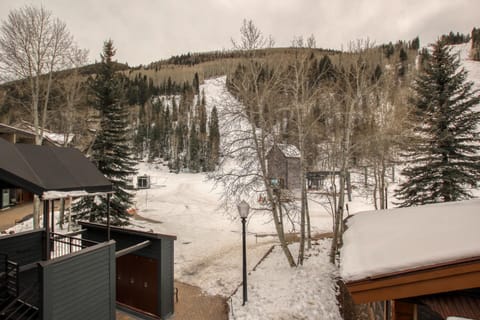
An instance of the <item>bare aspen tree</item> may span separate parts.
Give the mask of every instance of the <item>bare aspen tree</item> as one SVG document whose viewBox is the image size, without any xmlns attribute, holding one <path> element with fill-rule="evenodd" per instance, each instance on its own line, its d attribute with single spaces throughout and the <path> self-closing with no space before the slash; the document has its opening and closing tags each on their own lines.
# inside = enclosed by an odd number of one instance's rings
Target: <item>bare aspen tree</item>
<svg viewBox="0 0 480 320">
<path fill-rule="evenodd" d="M 370 124 L 365 136 L 362 149 L 366 154 L 363 156 L 368 159 L 367 163 L 372 169 L 374 183 L 372 192 L 374 205 L 375 209 L 386 209 L 387 205 L 388 183 L 389 177 L 388 169 L 392 169 L 398 151 L 398 147 L 404 142 L 404 134 L 407 129 L 408 110 L 405 95 L 406 88 L 399 86 L 395 80 L 395 75 L 393 70 L 386 69 L 382 72 L 377 72 L 376 78 L 374 82 L 374 89 L 369 99 L 369 107 L 367 113 Z"/>
<path fill-rule="evenodd" d="M 61 112 L 63 120 L 64 146 L 67 146 L 73 134 L 78 119 L 78 115 L 76 113 L 76 109 L 79 105 L 82 99 L 82 89 L 85 81 L 85 77 L 81 75 L 79 69 L 87 63 L 88 59 L 88 50 L 73 47 L 71 50 L 71 54 L 68 63 L 68 68 L 71 70 L 67 76 L 59 81 L 60 83 L 60 90 L 64 99 L 64 107 Z"/>
<path fill-rule="evenodd" d="M 63 146 L 67 147 L 74 133 L 74 126 L 84 122 L 79 119 L 76 109 L 79 105 L 82 97 L 81 93 L 84 82 L 84 77 L 80 74 L 79 69 L 87 63 L 88 59 L 88 50 L 80 49 L 75 46 L 72 46 L 68 61 L 66 67 L 71 69 L 71 72 L 64 78 L 60 80 L 60 90 L 64 98 L 64 105 L 61 112 L 63 123 Z M 59 223 L 62 230 L 65 219 L 65 200 L 63 197 L 60 201 L 60 212 Z M 68 210 L 68 221 L 71 221 L 71 210 Z M 69 228 L 71 227 L 69 223 Z"/>
<path fill-rule="evenodd" d="M 316 40 L 313 34 L 311 34 L 307 39 L 307 47 L 310 48 L 316 48 Z"/>
<path fill-rule="evenodd" d="M 240 39 L 241 40 L 237 41 L 232 38 L 231 41 L 234 49 L 239 50 L 252 50 L 266 48 L 274 46 L 275 42 L 271 35 L 266 38 L 263 34 L 254 23 L 250 18 L 250 20 L 244 19 L 240 31 Z"/>
<path fill-rule="evenodd" d="M 6 19 L 2 24 L 0 30 L 0 74 L 4 80 L 18 80 L 22 79 L 27 80 L 31 98 L 30 104 L 36 144 L 41 145 L 47 120 L 47 113 L 54 72 L 63 68 L 69 56 L 72 43 L 72 38 L 64 22 L 52 16 L 51 12 L 42 7 L 27 6 L 11 11 Z M 39 199 L 34 200 L 34 229 L 39 227 Z"/>
<path fill-rule="evenodd" d="M 217 171 L 211 176 L 217 183 L 222 184 L 224 188 L 223 198 L 225 207 L 233 209 L 241 197 L 247 197 L 252 203 L 260 194 L 265 194 L 265 202 L 262 206 L 252 205 L 254 209 L 267 210 L 271 214 L 282 249 L 290 266 L 296 265 L 285 238 L 281 207 L 279 200 L 269 180 L 267 168 L 267 153 L 276 141 L 275 132 L 272 125 L 271 118 L 283 78 L 283 68 L 273 68 L 260 59 L 255 59 L 255 50 L 250 57 L 244 61 L 241 68 L 235 73 L 235 78 L 230 80 L 227 85 L 236 98 L 225 98 L 223 107 L 219 109 L 219 115 L 223 140 L 221 152 L 224 156 Z M 267 41 L 252 21 L 244 21 L 241 30 L 241 38 L 238 43 L 232 40 L 236 50 L 249 50 L 265 47 Z"/>
<path fill-rule="evenodd" d="M 289 120 L 296 126 L 291 133 L 295 138 L 296 144 L 300 152 L 300 247 L 298 257 L 298 264 L 303 265 L 305 246 L 306 241 L 309 249 L 311 245 L 311 232 L 310 217 L 308 209 L 308 201 L 306 185 L 306 176 L 308 167 L 307 160 L 307 152 L 317 147 L 308 143 L 315 140 L 313 136 L 317 127 L 319 119 L 324 117 L 325 105 L 328 101 L 326 88 L 321 79 L 323 74 L 311 71 L 316 69 L 316 60 L 310 60 L 311 55 L 309 51 L 305 51 L 304 53 L 298 54 L 295 58 L 289 65 L 288 74 L 284 82 L 284 92 L 288 94 L 290 98 L 286 107 L 290 110 L 293 117 Z"/>
<path fill-rule="evenodd" d="M 374 87 L 371 81 L 371 72 L 372 68 L 369 65 L 369 54 L 372 54 L 372 45 L 367 41 L 359 41 L 350 45 L 350 52 L 346 59 L 341 62 L 341 70 L 338 74 L 337 86 L 335 95 L 336 105 L 334 114 L 339 115 L 335 118 L 338 122 L 334 124 L 340 128 L 339 149 L 337 162 L 338 166 L 340 179 L 337 207 L 335 213 L 333 236 L 332 244 L 330 254 L 330 259 L 333 264 L 342 238 L 344 213 L 346 201 L 345 196 L 345 186 L 347 178 L 353 158 L 353 153 L 359 141 L 353 140 L 355 122 L 362 113 L 362 108 L 365 108 L 368 103 L 368 97 L 372 94 Z"/>
</svg>

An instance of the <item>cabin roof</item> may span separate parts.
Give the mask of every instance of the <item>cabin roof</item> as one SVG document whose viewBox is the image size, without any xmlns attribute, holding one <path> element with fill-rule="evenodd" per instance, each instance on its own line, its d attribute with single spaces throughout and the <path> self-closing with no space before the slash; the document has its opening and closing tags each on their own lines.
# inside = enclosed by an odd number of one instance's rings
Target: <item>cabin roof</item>
<svg viewBox="0 0 480 320">
<path fill-rule="evenodd" d="M 298 148 L 294 145 L 290 144 L 277 144 L 273 146 L 275 146 L 283 153 L 286 158 L 300 158 L 300 152 Z M 272 150 L 271 148 L 270 151 Z"/>
<path fill-rule="evenodd" d="M 416 269 L 432 268 L 440 264 L 456 263 L 461 259 L 480 258 L 480 233 L 478 229 L 480 222 L 480 199 L 436 204 L 405 208 L 365 212 L 356 214 L 347 220 L 347 229 L 343 236 L 343 246 L 341 250 L 341 261 L 340 272 L 343 279 L 348 282 L 377 278 L 388 275 L 406 273 Z"/>
</svg>

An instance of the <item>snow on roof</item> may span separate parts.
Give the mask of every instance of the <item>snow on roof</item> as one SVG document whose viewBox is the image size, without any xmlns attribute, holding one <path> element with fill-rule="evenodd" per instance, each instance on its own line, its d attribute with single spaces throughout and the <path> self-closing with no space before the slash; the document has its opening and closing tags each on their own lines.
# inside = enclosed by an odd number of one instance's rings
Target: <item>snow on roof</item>
<svg viewBox="0 0 480 320">
<path fill-rule="evenodd" d="M 108 193 L 113 193 L 111 192 L 88 192 L 84 190 L 75 190 L 71 191 L 47 191 L 43 192 L 41 199 L 44 200 L 51 200 L 62 199 L 71 197 L 75 198 L 76 197 L 82 197 L 89 196 L 104 195 Z"/>
<path fill-rule="evenodd" d="M 294 145 L 288 144 L 277 144 L 277 146 L 285 156 L 285 157 L 290 158 L 300 158 L 300 152 L 298 148 Z"/>
<path fill-rule="evenodd" d="M 74 134 L 57 133 L 46 131 L 44 131 L 44 136 L 48 137 L 48 139 L 49 139 L 60 145 L 64 145 L 65 143 L 70 144 L 72 141 L 74 137 Z"/>
<path fill-rule="evenodd" d="M 341 264 L 340 271 L 342 278 L 346 281 L 353 281 L 395 272 L 468 258 L 480 256 L 480 199 L 436 204 L 413 207 L 358 213 L 347 221 L 348 228 L 343 235 L 343 246 L 341 250 Z"/>
<path fill-rule="evenodd" d="M 71 143 L 74 137 L 74 134 L 70 133 L 71 134 L 61 133 L 56 133 L 44 128 L 43 131 L 44 138 L 46 138 L 51 141 L 59 145 L 60 146 L 62 146 L 66 143 L 64 142 Z M 22 124 L 18 125 L 24 129 L 29 130 L 34 134 L 35 130 L 33 125 L 26 121 L 22 120 Z"/>
</svg>

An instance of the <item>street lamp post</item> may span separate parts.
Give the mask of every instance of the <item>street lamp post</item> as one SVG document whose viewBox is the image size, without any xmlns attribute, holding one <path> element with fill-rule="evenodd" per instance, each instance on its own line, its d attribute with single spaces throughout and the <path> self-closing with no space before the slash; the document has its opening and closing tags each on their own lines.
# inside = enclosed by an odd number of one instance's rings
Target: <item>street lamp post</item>
<svg viewBox="0 0 480 320">
<path fill-rule="evenodd" d="M 243 200 L 237 205 L 242 224 L 242 231 L 243 253 L 243 303 L 242 305 L 244 306 L 248 299 L 247 298 L 247 278 L 246 255 L 246 219 L 248 215 L 250 207 L 248 203 Z"/>
</svg>

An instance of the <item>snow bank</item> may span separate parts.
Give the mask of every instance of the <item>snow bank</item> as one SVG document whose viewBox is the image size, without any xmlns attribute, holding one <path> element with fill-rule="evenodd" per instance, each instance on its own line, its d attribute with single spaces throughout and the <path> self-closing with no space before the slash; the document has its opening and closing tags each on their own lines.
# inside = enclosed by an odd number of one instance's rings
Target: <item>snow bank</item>
<svg viewBox="0 0 480 320">
<path fill-rule="evenodd" d="M 454 202 L 378 211 L 365 212 L 357 214 L 348 220 L 347 229 L 343 236 L 344 244 L 341 250 L 341 261 L 340 274 L 345 281 L 353 281 L 387 273 L 452 261 L 459 259 L 480 256 L 480 200 L 476 199 L 459 202 Z"/>
<path fill-rule="evenodd" d="M 324 240 L 307 252 L 308 257 L 302 266 L 295 268 L 290 268 L 281 249 L 278 245 L 264 262 L 253 272 L 248 276 L 248 302 L 242 307 L 243 297 L 242 286 L 232 298 L 232 306 L 229 317 L 236 320 L 251 320 L 260 319 L 264 320 L 293 319 L 315 320 L 320 319 L 336 320 L 341 318 L 337 303 L 335 278 L 337 274 L 336 268 L 329 262 L 328 253 L 330 241 Z M 298 245 L 294 245 L 290 248 L 296 256 L 298 250 Z"/>
</svg>

